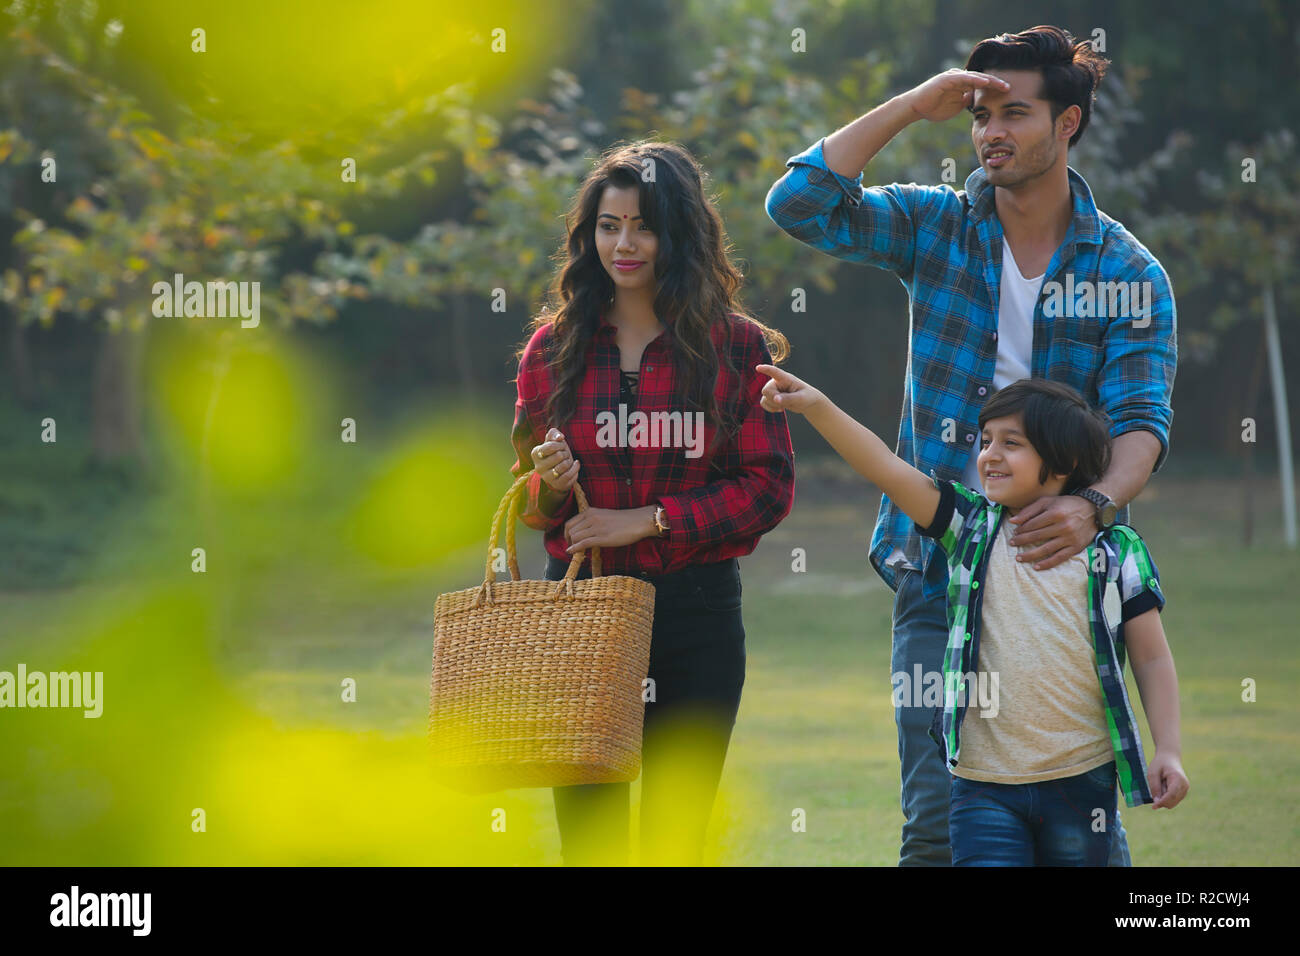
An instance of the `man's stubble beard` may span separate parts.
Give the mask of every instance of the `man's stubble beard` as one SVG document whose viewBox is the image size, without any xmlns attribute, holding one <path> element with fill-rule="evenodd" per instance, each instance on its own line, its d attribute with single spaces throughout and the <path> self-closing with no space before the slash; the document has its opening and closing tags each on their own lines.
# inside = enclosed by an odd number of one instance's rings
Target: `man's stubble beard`
<svg viewBox="0 0 1300 956">
<path fill-rule="evenodd" d="M 1014 179 L 1003 181 L 998 177 L 1000 170 L 985 170 L 990 183 L 996 187 L 1012 189 L 1031 183 L 1049 171 L 1057 161 L 1057 150 L 1055 140 L 1050 138 L 1036 149 L 1027 155 L 1018 149 L 1014 155 L 1018 170 Z"/>
</svg>

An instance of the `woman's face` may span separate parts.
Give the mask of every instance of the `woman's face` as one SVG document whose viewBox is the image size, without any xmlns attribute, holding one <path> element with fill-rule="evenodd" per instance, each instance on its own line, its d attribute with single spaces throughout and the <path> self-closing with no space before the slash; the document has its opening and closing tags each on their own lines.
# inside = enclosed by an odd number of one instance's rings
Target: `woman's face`
<svg viewBox="0 0 1300 956">
<path fill-rule="evenodd" d="M 657 237 L 644 223 L 640 214 L 638 190 L 632 187 L 607 186 L 602 195 L 597 212 L 595 243 L 603 266 L 614 282 L 617 291 L 654 290 Z"/>
</svg>

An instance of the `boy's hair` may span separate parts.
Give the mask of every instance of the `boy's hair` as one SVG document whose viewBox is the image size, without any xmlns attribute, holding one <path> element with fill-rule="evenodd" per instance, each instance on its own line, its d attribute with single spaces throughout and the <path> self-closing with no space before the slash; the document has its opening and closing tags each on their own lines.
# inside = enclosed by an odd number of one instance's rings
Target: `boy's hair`
<svg viewBox="0 0 1300 956">
<path fill-rule="evenodd" d="M 1042 459 L 1039 482 L 1044 483 L 1051 474 L 1066 474 L 1065 494 L 1100 480 L 1110 465 L 1112 442 L 1109 432 L 1109 418 L 1100 410 L 1092 408 L 1077 390 L 1062 383 L 1039 378 L 1019 380 L 995 392 L 982 408 L 977 422 L 981 433 L 988 421 L 1020 413 L 1027 440 Z"/>
<path fill-rule="evenodd" d="M 1039 98 L 1049 101 L 1052 122 L 1071 105 L 1080 106 L 1081 116 L 1077 129 L 1069 141 L 1069 147 L 1075 146 L 1088 125 L 1096 90 L 1110 61 L 1099 55 L 1087 40 L 1076 42 L 1069 32 L 1055 26 L 1041 25 L 1017 34 L 1003 34 L 983 40 L 974 47 L 964 68 L 969 71 L 987 72 L 992 69 L 1041 71 L 1042 83 Z"/>
</svg>

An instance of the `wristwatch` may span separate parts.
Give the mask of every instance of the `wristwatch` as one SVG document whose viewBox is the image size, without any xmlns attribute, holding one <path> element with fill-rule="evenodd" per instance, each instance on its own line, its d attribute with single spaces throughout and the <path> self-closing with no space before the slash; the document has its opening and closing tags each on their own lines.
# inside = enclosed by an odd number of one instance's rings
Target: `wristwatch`
<svg viewBox="0 0 1300 956">
<path fill-rule="evenodd" d="M 1081 488 L 1070 493 L 1079 496 L 1092 503 L 1096 507 L 1095 520 L 1100 530 L 1104 531 L 1113 525 L 1118 511 L 1118 506 L 1110 497 L 1092 488 Z"/>
<path fill-rule="evenodd" d="M 658 537 L 666 537 L 670 531 L 665 512 L 662 506 L 657 506 L 653 516 L 653 518 Z"/>
</svg>

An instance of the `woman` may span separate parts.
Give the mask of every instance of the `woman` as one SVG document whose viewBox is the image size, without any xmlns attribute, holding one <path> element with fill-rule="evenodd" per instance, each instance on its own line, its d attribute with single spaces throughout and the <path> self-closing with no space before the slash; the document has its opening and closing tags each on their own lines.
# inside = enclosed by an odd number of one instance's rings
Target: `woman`
<svg viewBox="0 0 1300 956">
<path fill-rule="evenodd" d="M 532 324 L 530 340 L 521 348 L 515 423 L 516 476 L 533 469 L 520 519 L 545 534 L 548 581 L 561 579 L 576 551 L 600 546 L 604 573 L 640 576 L 656 585 L 656 598 L 649 670 L 654 699 L 646 703 L 642 761 L 641 862 L 698 862 L 743 686 L 745 657 L 738 558 L 753 551 L 760 536 L 782 521 L 794 499 L 793 455 L 785 417 L 762 409 L 758 399 L 766 378 L 754 366 L 783 360 L 790 350 L 783 335 L 742 314 L 736 298 L 743 279 L 728 257 L 726 236 L 693 157 L 677 144 L 642 142 L 608 151 L 585 180 L 567 215 L 569 230 L 548 307 Z M 566 864 L 626 862 L 629 788 L 627 783 L 554 788 L 554 800 Z M 667 429 L 622 427 L 634 411 L 672 425 Z M 579 516 L 572 488 L 580 476 L 590 508 Z M 590 578 L 589 562 L 578 576 Z"/>
</svg>

